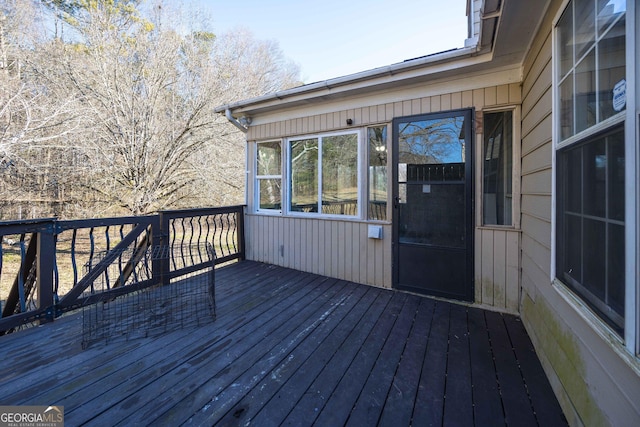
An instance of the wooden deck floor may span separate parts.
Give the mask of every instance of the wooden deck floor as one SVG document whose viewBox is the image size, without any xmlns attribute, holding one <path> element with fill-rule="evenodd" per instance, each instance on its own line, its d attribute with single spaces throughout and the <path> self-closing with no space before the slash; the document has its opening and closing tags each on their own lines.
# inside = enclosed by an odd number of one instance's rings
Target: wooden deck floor
<svg viewBox="0 0 640 427">
<path fill-rule="evenodd" d="M 242 425 L 405 426 L 451 425 L 456 426 L 541 425 L 546 427 L 567 424 L 519 318 L 417 296 L 365 286 L 268 265 L 246 261 L 216 270 L 217 320 L 206 325 L 173 331 L 153 338 L 142 338 L 81 349 L 81 317 L 71 316 L 31 330 L 0 338 L 0 405 L 64 405 L 66 425 Z"/>
</svg>

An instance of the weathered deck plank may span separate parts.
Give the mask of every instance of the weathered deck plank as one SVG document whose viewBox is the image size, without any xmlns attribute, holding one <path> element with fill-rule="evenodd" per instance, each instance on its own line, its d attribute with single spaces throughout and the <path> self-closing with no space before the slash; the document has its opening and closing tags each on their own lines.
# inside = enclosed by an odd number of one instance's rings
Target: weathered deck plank
<svg viewBox="0 0 640 427">
<path fill-rule="evenodd" d="M 435 423 L 443 419 L 447 362 L 450 304 L 444 304 L 437 302 L 435 308 L 431 328 L 427 343 L 427 349 L 420 376 L 418 391 L 414 408 L 413 421 L 414 425 L 427 425 Z"/>
<path fill-rule="evenodd" d="M 414 321 L 402 355 L 402 360 L 395 373 L 391 389 L 386 399 L 380 421 L 380 425 L 410 425 L 414 407 L 414 399 L 408 399 L 407 396 L 415 396 L 418 388 L 418 380 L 426 351 L 426 347 L 432 320 L 434 308 L 434 301 L 426 298 L 420 298 L 420 305 L 417 309 Z"/>
<path fill-rule="evenodd" d="M 315 422 L 320 410 L 334 392 L 345 372 L 360 352 L 363 344 L 375 326 L 379 318 L 390 302 L 393 293 L 381 293 L 377 292 L 376 298 L 359 322 L 355 324 L 348 337 L 331 357 L 305 393 L 301 395 L 285 419 L 283 424 L 291 426 L 310 424 Z M 264 409 L 278 410 L 268 407 Z"/>
<path fill-rule="evenodd" d="M 444 425 L 473 425 L 473 409 L 472 388 L 468 385 L 473 384 L 469 354 L 469 338 L 466 306 L 452 305 L 450 313 L 449 344 L 446 370 L 447 374 L 445 392 Z"/>
<path fill-rule="evenodd" d="M 474 373 L 472 387 L 474 406 L 474 419 L 477 425 L 489 425 L 495 422 L 496 419 L 504 416 L 498 384 L 496 380 L 496 374 L 489 334 L 485 320 L 484 311 L 477 309 L 469 309 L 468 314 L 470 335 L 475 338 L 470 341 L 470 360 L 472 372 Z"/>
<path fill-rule="evenodd" d="M 242 262 L 216 271 L 217 319 L 205 325 L 173 331 L 153 338 L 141 338 L 81 349 L 81 318 L 72 316 L 47 325 L 0 338 L 0 405 L 28 404 L 65 406 L 65 421 L 70 425 L 245 425 L 413 425 L 558 425 L 566 423 L 521 322 L 514 317 L 399 292 L 384 290 L 265 264 Z"/>
</svg>

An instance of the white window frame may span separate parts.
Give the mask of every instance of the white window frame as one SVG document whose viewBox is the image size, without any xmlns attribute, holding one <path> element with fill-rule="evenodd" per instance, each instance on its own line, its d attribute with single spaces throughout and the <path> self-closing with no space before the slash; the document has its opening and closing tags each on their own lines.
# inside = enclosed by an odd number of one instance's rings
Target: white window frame
<svg viewBox="0 0 640 427">
<path fill-rule="evenodd" d="M 639 151 L 636 144 L 640 137 L 640 115 L 638 108 L 640 101 L 637 85 L 640 80 L 640 68 L 636 64 L 638 57 L 636 53 L 636 46 L 640 47 L 640 9 L 634 0 L 626 0 L 626 65 L 627 99 L 626 110 L 564 140 L 560 141 L 560 99 L 558 79 L 558 63 L 559 59 L 557 25 L 561 17 L 572 0 L 565 0 L 554 19 L 552 30 L 552 93 L 553 101 L 552 127 L 553 131 L 552 170 L 552 214 L 551 281 L 558 292 L 601 337 L 612 344 L 614 349 L 628 362 L 637 366 L 639 362 L 640 346 L 640 304 L 638 291 L 640 272 L 640 237 L 638 231 L 640 220 L 640 209 L 638 180 L 640 179 L 640 166 Z M 572 291 L 556 277 L 557 225 L 557 152 L 561 149 L 588 138 L 623 121 L 625 133 L 625 298 L 624 336 L 620 340 L 615 332 Z"/>
<path fill-rule="evenodd" d="M 284 186 L 283 204 L 286 204 L 283 211 L 286 215 L 295 217 L 314 218 L 362 219 L 364 210 L 363 205 L 366 199 L 365 188 L 363 188 L 363 167 L 366 157 L 366 149 L 362 146 L 365 139 L 363 135 L 364 129 L 358 128 L 359 129 L 337 131 L 333 132 L 299 135 L 285 138 L 283 151 L 285 155 L 283 166 L 286 170 L 286 182 Z M 351 134 L 356 135 L 357 141 L 357 167 L 356 171 L 357 177 L 357 215 L 326 214 L 321 212 L 301 212 L 291 210 L 291 182 L 292 178 L 291 155 L 291 142 L 300 140 L 317 138 L 319 141 L 323 138 L 335 136 L 348 135 Z M 318 163 L 318 200 L 321 204 L 322 198 L 322 155 L 321 144 L 319 144 Z"/>
<path fill-rule="evenodd" d="M 283 211 L 282 207 L 284 202 L 284 194 L 283 172 L 285 155 L 284 157 L 284 143 L 282 139 L 269 139 L 271 140 L 257 141 L 254 144 L 253 160 L 254 182 L 253 200 L 255 209 L 253 210 L 258 213 L 275 214 L 281 214 Z M 276 142 L 280 144 L 281 163 L 280 174 L 278 175 L 258 175 L 258 148 L 260 144 L 272 143 L 276 143 Z M 266 179 L 280 179 L 281 183 L 281 192 L 280 196 L 281 204 L 281 209 L 262 209 L 260 206 L 260 181 Z"/>
<path fill-rule="evenodd" d="M 521 144 L 517 142 L 521 141 L 521 129 L 519 125 L 521 121 L 521 108 L 518 106 L 503 106 L 505 107 L 484 109 L 482 121 L 482 140 L 478 148 L 479 152 L 476 156 L 477 159 L 476 168 L 479 172 L 478 181 L 479 183 L 477 197 L 479 201 L 476 218 L 476 222 L 480 227 L 489 229 L 520 230 L 521 226 Z M 510 112 L 512 113 L 512 203 L 512 224 L 508 225 L 490 224 L 484 224 L 484 138 L 486 129 L 484 129 L 484 114 L 493 113 Z"/>
</svg>

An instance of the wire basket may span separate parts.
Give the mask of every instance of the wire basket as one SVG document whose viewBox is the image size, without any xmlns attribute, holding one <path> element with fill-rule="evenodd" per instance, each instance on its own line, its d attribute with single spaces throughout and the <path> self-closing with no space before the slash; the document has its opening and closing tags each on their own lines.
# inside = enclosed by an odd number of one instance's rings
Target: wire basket
<svg viewBox="0 0 640 427">
<path fill-rule="evenodd" d="M 127 250 L 117 254 L 105 254 L 96 258 L 95 265 L 107 256 L 114 260 L 94 282 L 86 294 L 105 296 L 98 302 L 84 305 L 82 309 L 83 326 L 82 347 L 86 348 L 96 343 L 109 343 L 145 337 L 151 337 L 185 328 L 201 326 L 215 320 L 215 255 L 211 247 L 174 250 L 166 246 Z M 201 254 L 199 257 L 185 257 L 184 252 Z M 174 269 L 179 264 L 180 271 Z"/>
</svg>

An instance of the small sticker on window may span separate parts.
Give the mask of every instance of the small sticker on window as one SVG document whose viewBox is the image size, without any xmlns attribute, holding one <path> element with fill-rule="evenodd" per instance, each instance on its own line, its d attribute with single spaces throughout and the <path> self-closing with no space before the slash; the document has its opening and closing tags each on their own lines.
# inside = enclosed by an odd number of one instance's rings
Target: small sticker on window
<svg viewBox="0 0 640 427">
<path fill-rule="evenodd" d="M 618 112 L 624 110 L 626 103 L 626 81 L 627 80 L 623 79 L 616 84 L 613 89 L 613 109 Z"/>
</svg>

